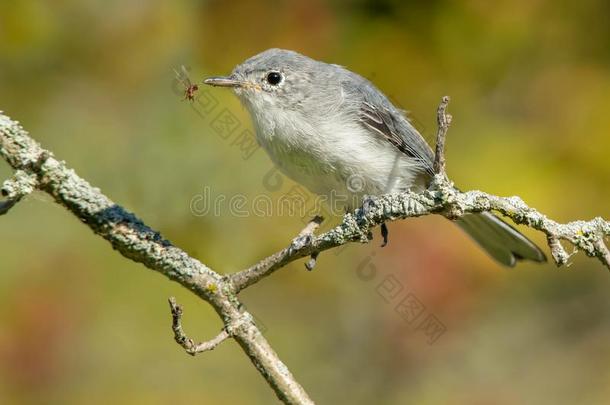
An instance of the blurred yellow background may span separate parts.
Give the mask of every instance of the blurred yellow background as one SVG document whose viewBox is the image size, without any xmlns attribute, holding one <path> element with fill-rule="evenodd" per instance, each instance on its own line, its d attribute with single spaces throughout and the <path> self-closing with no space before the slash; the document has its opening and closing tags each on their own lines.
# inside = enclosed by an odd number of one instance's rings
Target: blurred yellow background
<svg viewBox="0 0 610 405">
<path fill-rule="evenodd" d="M 202 95 L 217 103 L 210 114 L 194 111 L 204 106 L 182 101 L 172 69 L 185 65 L 194 79 L 227 72 L 249 56 L 271 47 L 289 48 L 324 61 L 341 64 L 370 79 L 410 116 L 429 141 L 435 133 L 435 111 L 441 95 L 451 95 L 454 121 L 447 140 L 448 173 L 462 189 L 480 189 L 502 195 L 518 195 L 556 221 L 609 216 L 610 168 L 608 161 L 610 121 L 610 3 L 600 0 L 561 2 L 539 0 L 487 1 L 242 1 L 182 1 L 21 0 L 3 2 L 0 13 L 0 109 L 23 123 L 33 136 L 94 185 L 186 251 L 221 273 L 236 271 L 285 246 L 302 225 L 302 218 L 291 216 L 195 215 L 191 202 L 207 188 L 214 195 L 278 198 L 294 186 L 287 180 L 269 185 L 271 163 L 261 149 L 246 159 L 237 145 L 214 130 L 213 119 L 227 110 L 238 120 L 237 132 L 252 130 L 248 116 L 231 92 L 208 88 Z M 610 274 L 596 261 L 577 254 L 569 268 L 525 264 L 509 271 L 496 265 L 456 228 L 443 218 L 427 217 L 390 224 L 390 246 L 380 249 L 380 240 L 322 254 L 314 272 L 306 272 L 300 260 L 241 294 L 244 301 L 264 327 L 266 337 L 313 398 L 321 404 L 600 404 L 610 402 Z M 40 193 L 29 197 L 0 220 L 0 404 L 158 404 L 195 402 L 209 404 L 270 404 L 278 400 L 233 341 L 193 359 L 173 342 L 167 298 L 173 294 L 184 307 L 186 332 L 197 339 L 213 337 L 222 325 L 209 307 L 180 286 L 121 257 L 71 215 Z M 408 322 L 396 308 L 407 297 L 416 298 L 447 330 L 432 343 L 416 321 Z M 389 279 L 403 287 L 396 298 L 383 295 Z M 1 163 L 0 178 L 8 178 L 10 169 Z M 542 245 L 543 236 L 526 231 Z"/>
</svg>

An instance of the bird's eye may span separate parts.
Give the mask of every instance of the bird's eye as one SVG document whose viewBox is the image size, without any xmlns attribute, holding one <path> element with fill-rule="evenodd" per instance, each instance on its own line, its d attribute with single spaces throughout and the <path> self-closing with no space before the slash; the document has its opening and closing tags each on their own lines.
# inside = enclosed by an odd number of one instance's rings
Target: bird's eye
<svg viewBox="0 0 610 405">
<path fill-rule="evenodd" d="M 274 86 L 278 85 L 282 80 L 282 74 L 278 72 L 274 71 L 268 73 L 266 79 L 268 83 Z"/>
</svg>

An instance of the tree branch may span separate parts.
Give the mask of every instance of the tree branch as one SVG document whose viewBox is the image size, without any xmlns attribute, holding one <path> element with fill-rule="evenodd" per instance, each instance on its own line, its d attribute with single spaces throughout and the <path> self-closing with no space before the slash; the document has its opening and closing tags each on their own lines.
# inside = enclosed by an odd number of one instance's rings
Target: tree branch
<svg viewBox="0 0 610 405">
<path fill-rule="evenodd" d="M 553 221 L 535 209 L 528 206 L 518 197 L 499 197 L 479 191 L 459 192 L 445 176 L 444 144 L 451 117 L 446 112 L 449 99 L 444 97 L 438 110 L 438 130 L 434 169 L 436 174 L 429 188 L 421 193 L 407 192 L 382 196 L 368 202 L 366 209 L 360 208 L 344 216 L 341 224 L 318 236 L 312 235 L 320 221 L 309 224 L 289 246 L 242 271 L 222 276 L 171 244 L 134 215 L 113 202 L 38 144 L 15 122 L 0 112 L 0 154 L 15 171 L 14 177 L 3 184 L 2 192 L 7 200 L 0 209 L 6 211 L 35 188 L 46 192 L 80 219 L 94 232 L 107 240 L 124 256 L 162 274 L 187 288 L 209 303 L 218 313 L 224 324 L 223 332 L 210 341 L 198 345 L 185 335 L 181 326 L 181 309 L 174 301 L 170 301 L 175 339 L 190 354 L 212 349 L 230 336 L 238 343 L 281 400 L 287 404 L 314 404 L 278 357 L 237 298 L 238 292 L 252 285 L 293 261 L 311 255 L 311 267 L 320 252 L 351 242 L 368 243 L 373 227 L 395 220 L 437 214 L 454 220 L 468 213 L 495 211 L 513 220 L 545 234 L 555 262 L 558 266 L 567 264 L 570 256 L 560 242 L 568 242 L 591 257 L 597 257 L 603 265 L 610 268 L 610 254 L 604 239 L 610 235 L 610 223 L 599 217 L 589 221 L 575 221 L 564 224 Z"/>
<path fill-rule="evenodd" d="M 321 252 L 351 242 L 368 242 L 371 229 L 385 222 L 434 214 L 438 214 L 453 220 L 469 213 L 478 213 L 486 211 L 496 211 L 517 223 L 545 233 L 555 263 L 559 266 L 567 264 L 570 256 L 559 241 L 569 241 L 576 249 L 584 251 L 589 257 L 597 257 L 605 267 L 610 268 L 610 262 L 604 239 L 610 235 L 610 223 L 599 217 L 589 221 L 575 221 L 564 224 L 551 220 L 537 210 L 528 206 L 518 197 L 499 197 L 479 191 L 460 192 L 441 175 L 437 175 L 430 188 L 423 193 L 404 192 L 399 194 L 385 195 L 376 199 L 371 207 L 366 210 L 359 208 L 352 214 L 346 214 L 341 224 L 327 232 L 315 237 L 310 244 L 303 246 L 299 249 L 288 247 L 262 260 L 253 266 L 229 276 L 237 292 L 255 283 L 291 262 L 316 252 Z"/>
<path fill-rule="evenodd" d="M 62 162 L 54 158 L 51 153 L 41 148 L 19 124 L 0 112 L 0 154 L 16 172 L 22 171 L 35 181 L 37 188 L 51 195 L 55 201 L 69 210 L 95 233 L 110 242 L 112 246 L 124 256 L 162 274 L 187 288 L 209 303 L 220 316 L 225 326 L 237 325 L 230 333 L 281 400 L 287 404 L 314 404 L 276 354 L 237 298 L 231 286 L 223 277 L 170 243 L 157 232 L 148 227 L 137 217 L 112 201 L 77 175 Z"/>
<path fill-rule="evenodd" d="M 221 343 L 231 336 L 229 334 L 225 328 L 214 338 L 208 341 L 197 344 L 194 343 L 193 339 L 187 337 L 182 328 L 181 321 L 183 312 L 182 308 L 176 301 L 174 297 L 170 297 L 168 301 L 169 301 L 172 317 L 172 329 L 174 333 L 174 338 L 177 343 L 184 348 L 187 353 L 193 356 L 201 352 L 213 350 Z"/>
</svg>

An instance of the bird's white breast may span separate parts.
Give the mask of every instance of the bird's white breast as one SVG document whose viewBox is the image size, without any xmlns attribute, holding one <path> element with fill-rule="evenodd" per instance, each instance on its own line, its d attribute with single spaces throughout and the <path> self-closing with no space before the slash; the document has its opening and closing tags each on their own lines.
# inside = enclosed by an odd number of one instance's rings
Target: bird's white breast
<svg viewBox="0 0 610 405">
<path fill-rule="evenodd" d="M 326 196 L 330 200 L 345 201 L 344 208 L 351 208 L 360 205 L 363 195 L 378 195 L 411 187 L 417 172 L 416 166 L 413 160 L 404 154 L 379 135 L 369 132 L 355 120 L 336 115 L 329 118 L 305 119 L 298 112 L 286 111 L 276 112 L 282 116 L 267 114 L 257 114 L 251 111 L 256 129 L 257 140 L 282 172 L 314 193 Z"/>
</svg>

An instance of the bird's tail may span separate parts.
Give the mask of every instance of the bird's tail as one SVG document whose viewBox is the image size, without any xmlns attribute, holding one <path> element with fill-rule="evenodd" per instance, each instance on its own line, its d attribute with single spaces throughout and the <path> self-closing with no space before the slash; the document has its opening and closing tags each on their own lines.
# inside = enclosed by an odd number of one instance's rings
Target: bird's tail
<svg viewBox="0 0 610 405">
<path fill-rule="evenodd" d="M 539 247 L 513 227 L 491 213 L 486 212 L 478 214 L 467 214 L 455 222 L 468 234 L 492 257 L 500 263 L 507 266 L 514 266 L 518 261 L 525 260 L 530 260 L 536 262 L 546 262 L 546 257 Z"/>
</svg>

